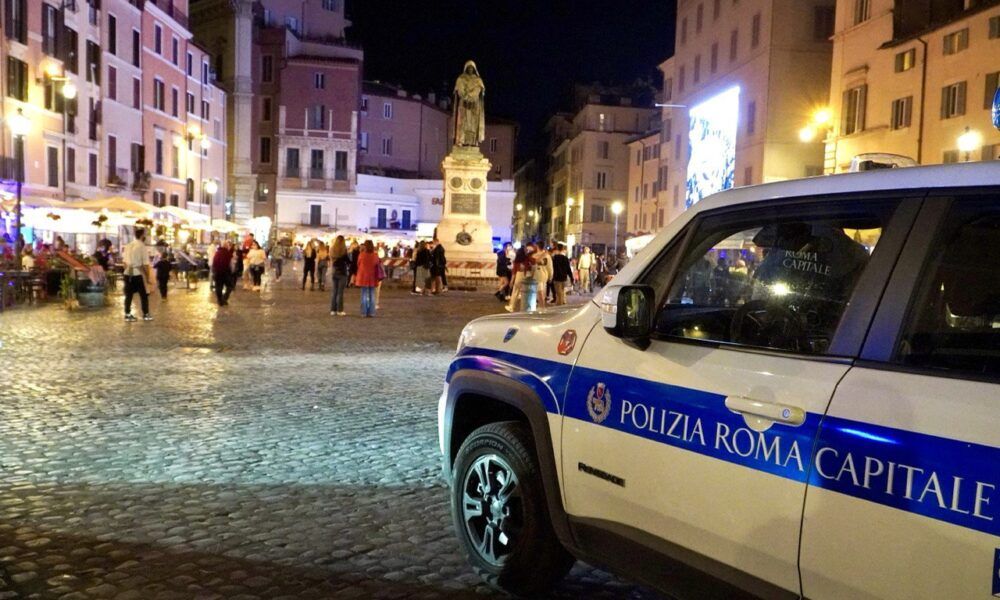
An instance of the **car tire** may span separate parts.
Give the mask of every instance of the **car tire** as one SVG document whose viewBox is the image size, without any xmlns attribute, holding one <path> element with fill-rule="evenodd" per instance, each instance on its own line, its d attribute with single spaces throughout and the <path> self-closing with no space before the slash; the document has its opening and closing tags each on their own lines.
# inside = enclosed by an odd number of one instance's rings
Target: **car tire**
<svg viewBox="0 0 1000 600">
<path fill-rule="evenodd" d="M 529 428 L 521 422 L 500 422 L 478 428 L 465 440 L 457 454 L 451 482 L 451 506 L 454 525 L 470 563 L 478 574 L 492 586 L 518 596 L 533 596 L 544 593 L 565 576 L 575 561 L 559 542 L 551 524 L 538 464 Z"/>
</svg>

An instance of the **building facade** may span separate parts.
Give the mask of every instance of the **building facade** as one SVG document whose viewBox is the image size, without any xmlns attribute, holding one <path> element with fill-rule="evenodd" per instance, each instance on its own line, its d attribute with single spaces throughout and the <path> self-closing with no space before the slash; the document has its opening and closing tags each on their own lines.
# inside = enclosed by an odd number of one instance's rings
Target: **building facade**
<svg viewBox="0 0 1000 600">
<path fill-rule="evenodd" d="M 661 163 L 661 129 L 656 128 L 633 137 L 627 142 L 629 153 L 628 196 L 625 213 L 626 237 L 632 237 L 644 235 L 657 231 L 666 224 L 667 207 L 660 205 L 661 189 L 666 178 L 666 166 Z"/>
<path fill-rule="evenodd" d="M 548 222 L 548 237 L 571 247 L 588 246 L 601 255 L 614 249 L 616 245 L 622 250 L 627 226 L 624 210 L 628 195 L 630 152 L 627 141 L 637 134 L 647 131 L 657 116 L 650 97 L 644 102 L 635 101 L 632 97 L 607 90 L 589 90 L 580 101 L 578 110 L 571 116 L 559 115 L 551 119 L 547 128 L 550 136 L 550 159 L 548 167 L 549 197 L 547 211 L 540 219 Z M 621 206 L 622 214 L 614 214 L 615 205 Z"/>
<path fill-rule="evenodd" d="M 321 195 L 333 191 L 350 191 L 355 184 L 358 148 L 358 119 L 363 52 L 346 41 L 345 30 L 350 24 L 345 16 L 343 0 L 306 1 L 278 0 L 193 0 L 196 36 L 217 58 L 213 67 L 217 78 L 229 93 L 230 127 L 228 131 L 231 200 L 237 221 L 259 218 L 276 222 L 277 206 L 283 191 Z"/>
<path fill-rule="evenodd" d="M 447 100 L 439 100 L 433 93 L 423 97 L 381 82 L 364 82 L 360 110 L 359 169 L 366 173 L 417 178 L 440 178 L 441 164 L 450 148 L 449 137 L 450 113 Z"/>
<path fill-rule="evenodd" d="M 933 2 L 906 0 L 841 0 L 837 2 L 836 29 L 830 89 L 830 105 L 833 116 L 826 140 L 826 172 L 839 172 L 848 169 L 854 156 L 867 153 L 888 153 L 906 156 L 924 164 L 1000 159 L 1000 133 L 991 126 L 990 112 L 994 95 L 1000 83 L 1000 2 L 961 0 Z"/>
<path fill-rule="evenodd" d="M 802 143 L 799 132 L 826 103 L 829 90 L 834 8 L 834 0 L 679 0 L 677 16 L 677 32 L 673 56 L 660 66 L 663 76 L 662 142 L 661 159 L 667 168 L 660 202 L 666 210 L 665 223 L 702 197 L 724 188 L 821 174 L 823 163 L 822 143 Z"/>
<path fill-rule="evenodd" d="M 2 112 L 4 130 L 2 154 L 9 157 L 23 156 L 25 205 L 46 198 L 69 201 L 119 195 L 161 206 L 180 206 L 222 218 L 226 191 L 226 96 L 211 80 L 208 53 L 194 42 L 187 26 L 187 3 L 182 0 L 113 0 L 81 2 L 32 2 L 28 0 L 5 0 L 5 26 L 0 59 L 4 84 Z M 11 133 L 11 118 L 18 113 L 27 118 L 28 131 L 20 140 Z M 206 187 L 217 189 L 214 195 L 206 193 Z"/>
<path fill-rule="evenodd" d="M 452 148 L 453 128 L 450 98 L 442 98 L 431 92 L 425 97 L 382 82 L 365 82 L 361 100 L 359 153 L 359 169 L 372 174 L 434 179 L 441 177 L 441 164 Z M 515 122 L 487 115 L 484 139 L 480 146 L 482 153 L 493 164 L 488 179 L 495 181 L 513 178 L 517 126 Z"/>
<path fill-rule="evenodd" d="M 393 243 L 400 241 L 411 243 L 418 239 L 428 239 L 434 236 L 436 227 L 443 215 L 443 179 L 401 178 L 360 174 L 354 190 L 340 192 L 335 190 L 321 195 L 291 191 L 285 192 L 278 206 L 278 229 L 291 235 L 328 237 L 336 232 L 350 237 L 370 237 Z M 486 203 L 488 220 L 493 231 L 495 244 L 511 240 L 511 218 L 515 196 L 513 179 L 488 182 Z M 301 215 L 310 215 L 313 225 L 303 225 Z"/>
</svg>

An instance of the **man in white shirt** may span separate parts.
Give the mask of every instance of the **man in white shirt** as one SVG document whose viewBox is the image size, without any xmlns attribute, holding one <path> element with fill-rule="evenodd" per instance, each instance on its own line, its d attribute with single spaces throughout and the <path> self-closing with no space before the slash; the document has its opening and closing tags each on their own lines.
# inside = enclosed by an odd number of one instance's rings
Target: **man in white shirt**
<svg viewBox="0 0 1000 600">
<path fill-rule="evenodd" d="M 137 320 L 131 313 L 131 307 L 134 294 L 139 293 L 144 321 L 153 321 L 149 311 L 147 284 L 150 279 L 150 265 L 148 253 L 144 240 L 146 231 L 142 228 L 136 227 L 134 233 L 134 239 L 126 245 L 123 251 L 125 294 L 125 322 L 133 322 Z"/>
<path fill-rule="evenodd" d="M 591 270 L 593 267 L 593 256 L 589 247 L 584 247 L 577 261 L 577 265 L 579 276 L 579 281 L 582 292 L 586 294 L 591 293 Z"/>
</svg>

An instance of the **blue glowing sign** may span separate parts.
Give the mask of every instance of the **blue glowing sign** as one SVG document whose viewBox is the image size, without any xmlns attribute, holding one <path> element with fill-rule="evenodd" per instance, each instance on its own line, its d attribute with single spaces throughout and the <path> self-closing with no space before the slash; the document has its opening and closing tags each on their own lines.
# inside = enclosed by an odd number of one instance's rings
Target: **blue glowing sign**
<svg viewBox="0 0 1000 600">
<path fill-rule="evenodd" d="M 993 124 L 996 129 L 1000 130 L 1000 88 L 998 88 L 994 95 L 992 110 L 992 120 Z"/>
<path fill-rule="evenodd" d="M 735 175 L 735 148 L 739 117 L 739 105 L 740 87 L 734 86 L 691 108 L 689 112 L 689 158 L 687 172 L 686 206 L 691 206 L 708 195 L 733 187 Z"/>
</svg>

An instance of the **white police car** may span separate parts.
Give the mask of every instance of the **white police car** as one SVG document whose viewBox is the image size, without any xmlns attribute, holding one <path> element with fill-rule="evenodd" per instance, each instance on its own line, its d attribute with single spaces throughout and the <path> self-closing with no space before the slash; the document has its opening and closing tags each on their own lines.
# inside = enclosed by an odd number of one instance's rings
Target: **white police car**
<svg viewBox="0 0 1000 600">
<path fill-rule="evenodd" d="M 985 598 L 1000 594 L 1000 162 L 890 170 L 793 181 L 725 191 L 699 203 L 670 225 L 591 302 L 577 308 L 482 318 L 464 328 L 439 409 L 440 444 L 451 487 L 455 527 L 474 567 L 493 584 L 517 594 L 539 594 L 564 575 L 577 557 L 684 597 Z"/>
</svg>

